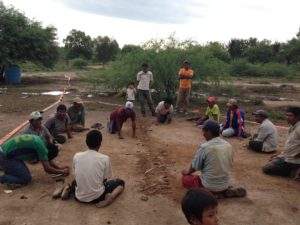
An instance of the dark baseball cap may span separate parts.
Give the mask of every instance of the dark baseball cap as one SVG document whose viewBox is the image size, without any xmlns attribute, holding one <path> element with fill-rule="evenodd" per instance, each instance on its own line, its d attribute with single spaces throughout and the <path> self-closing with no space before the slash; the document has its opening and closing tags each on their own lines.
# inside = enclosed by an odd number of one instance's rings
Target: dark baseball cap
<svg viewBox="0 0 300 225">
<path fill-rule="evenodd" d="M 218 133 L 220 129 L 220 125 L 214 120 L 213 120 L 210 119 L 206 121 L 203 125 L 202 129 L 208 130 L 212 132 L 213 133 Z"/>
</svg>

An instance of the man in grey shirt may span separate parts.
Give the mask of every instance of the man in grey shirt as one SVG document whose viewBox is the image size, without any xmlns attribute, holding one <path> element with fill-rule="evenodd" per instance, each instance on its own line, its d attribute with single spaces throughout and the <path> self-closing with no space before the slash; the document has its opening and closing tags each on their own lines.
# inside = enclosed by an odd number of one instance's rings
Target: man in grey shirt
<svg viewBox="0 0 300 225">
<path fill-rule="evenodd" d="M 258 110 L 252 113 L 255 117 L 255 121 L 260 124 L 261 124 L 258 130 L 258 133 L 254 135 L 250 141 L 249 142 L 249 149 L 251 149 L 257 152 L 261 152 L 268 153 L 275 152 L 277 147 L 278 137 L 277 130 L 273 123 L 268 119 L 267 112 L 263 110 Z"/>
<path fill-rule="evenodd" d="M 149 71 L 148 64 L 144 63 L 143 65 L 142 63 L 142 69 L 141 71 L 137 73 L 137 81 L 139 82 L 137 87 L 138 91 L 139 98 L 141 106 L 141 112 L 144 117 L 146 115 L 145 106 L 144 107 L 145 100 L 147 101 L 149 108 L 152 114 L 152 116 L 156 116 L 154 107 L 150 92 L 150 85 L 153 80 L 153 75 L 151 71 Z"/>
<path fill-rule="evenodd" d="M 51 134 L 54 138 L 59 144 L 62 144 L 66 142 L 66 139 L 64 135 L 61 134 L 63 133 L 67 133 L 68 138 L 72 138 L 71 130 L 70 127 L 70 123 L 71 121 L 67 113 L 66 114 L 67 109 L 65 105 L 61 104 L 57 107 L 57 112 L 46 121 L 45 126 L 46 127 L 47 127 Z"/>
<path fill-rule="evenodd" d="M 289 107 L 286 112 L 286 120 L 291 126 L 288 132 L 288 135 L 284 146 L 284 150 L 280 153 L 272 156 L 269 163 L 263 167 L 263 172 L 270 175 L 291 176 L 299 180 L 300 160 L 300 107 Z"/>
<path fill-rule="evenodd" d="M 232 147 L 228 142 L 218 136 L 220 131 L 219 125 L 216 121 L 212 120 L 207 120 L 202 127 L 203 135 L 207 141 L 201 145 L 190 165 L 186 168 L 182 170 L 182 183 L 185 188 L 203 188 L 207 189 L 213 193 L 223 194 L 227 197 L 242 197 L 246 195 L 246 190 L 242 188 L 237 188 L 235 189 L 230 187 L 229 184 L 230 173 L 233 165 L 233 151 Z M 196 171 L 201 171 L 201 175 L 192 175 Z"/>
</svg>

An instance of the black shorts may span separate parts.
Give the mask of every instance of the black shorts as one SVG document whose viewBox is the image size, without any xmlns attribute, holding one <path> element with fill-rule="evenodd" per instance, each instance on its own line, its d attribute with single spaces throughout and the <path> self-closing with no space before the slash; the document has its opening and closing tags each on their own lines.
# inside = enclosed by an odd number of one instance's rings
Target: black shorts
<svg viewBox="0 0 300 225">
<path fill-rule="evenodd" d="M 112 193 L 114 190 L 115 189 L 119 186 L 123 186 L 124 188 L 125 184 L 124 180 L 118 179 L 114 179 L 104 182 L 105 190 L 103 194 L 99 197 L 98 198 L 93 200 L 89 202 L 82 202 L 85 203 L 94 204 L 104 200 L 105 199 L 105 195 L 109 193 Z M 74 198 L 79 201 L 76 197 Z"/>
</svg>

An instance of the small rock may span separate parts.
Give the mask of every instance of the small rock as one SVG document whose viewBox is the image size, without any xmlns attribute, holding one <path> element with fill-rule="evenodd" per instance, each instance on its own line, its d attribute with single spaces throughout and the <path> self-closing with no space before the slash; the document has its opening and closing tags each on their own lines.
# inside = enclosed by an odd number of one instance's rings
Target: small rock
<svg viewBox="0 0 300 225">
<path fill-rule="evenodd" d="M 111 222 L 109 221 L 107 221 L 107 224 L 111 224 Z"/>
<path fill-rule="evenodd" d="M 144 195 L 142 197 L 141 195 L 141 200 L 144 201 L 148 201 L 148 197 Z"/>
<path fill-rule="evenodd" d="M 19 198 L 22 199 L 27 199 L 29 198 L 23 195 Z"/>
</svg>

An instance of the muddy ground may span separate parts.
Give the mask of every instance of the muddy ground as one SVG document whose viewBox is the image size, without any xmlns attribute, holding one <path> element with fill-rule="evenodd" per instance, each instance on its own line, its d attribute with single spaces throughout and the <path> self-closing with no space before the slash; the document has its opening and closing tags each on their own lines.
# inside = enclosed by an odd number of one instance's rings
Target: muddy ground
<svg viewBox="0 0 300 225">
<path fill-rule="evenodd" d="M 98 209 L 91 205 L 80 204 L 72 199 L 64 201 L 52 199 L 51 195 L 54 189 L 55 183 L 43 170 L 40 164 L 28 165 L 33 176 L 33 181 L 30 185 L 15 190 L 9 194 L 5 194 L 6 186 L 0 184 L 0 225 L 16 224 L 20 225 L 51 224 L 89 224 L 144 225 L 187 224 L 180 208 L 180 201 L 185 192 L 180 183 L 180 172 L 183 167 L 190 163 L 200 144 L 204 142 L 201 131 L 190 123 L 185 121 L 184 117 L 175 117 L 174 122 L 168 126 L 162 125 L 156 126 L 151 116 L 145 118 L 137 117 L 137 139 L 131 139 L 130 121 L 126 123 L 124 129 L 124 140 L 120 140 L 114 135 L 110 135 L 103 129 L 103 143 L 100 151 L 111 158 L 114 176 L 122 178 L 126 181 L 126 190 L 113 204 L 106 208 Z M 220 224 L 229 225 L 300 225 L 300 183 L 287 178 L 265 176 L 261 171 L 261 167 L 268 161 L 269 155 L 259 154 L 249 151 L 243 147 L 249 140 L 238 140 L 233 138 L 227 140 L 233 145 L 235 156 L 235 161 L 232 173 L 231 183 L 235 185 L 243 185 L 248 191 L 247 197 L 238 199 L 220 199 L 219 212 Z M 12 86 L 0 86 L 0 88 L 8 87 L 5 93 L 0 94 L 0 138 L 6 134 L 26 119 L 31 111 L 43 109 L 58 98 L 54 96 L 44 96 L 28 94 L 63 89 L 66 84 L 64 73 L 47 74 L 53 79 L 26 79 L 24 84 Z M 111 110 L 114 106 L 102 104 L 98 102 L 122 103 L 122 99 L 99 97 L 88 98 L 82 95 L 88 109 L 87 118 L 87 127 L 97 121 L 105 124 Z M 72 165 L 72 159 L 75 153 L 86 149 L 84 142 L 86 132 L 74 134 L 74 139 L 68 140 L 56 160 L 58 164 Z M 71 99 L 85 89 L 85 84 L 71 81 L 70 93 L 64 97 L 64 101 L 67 105 L 71 104 Z M 287 132 L 286 128 L 279 128 L 280 140 L 278 149 L 282 149 Z M 250 123 L 246 124 L 248 131 L 253 132 L 257 129 L 257 125 Z M 43 115 L 45 119 L 54 112 L 54 108 Z M 76 77 L 77 73 L 68 73 L 72 78 Z M 66 182 L 72 182 L 72 176 L 68 176 Z M 142 201 L 141 196 L 146 196 L 147 201 Z"/>
</svg>

